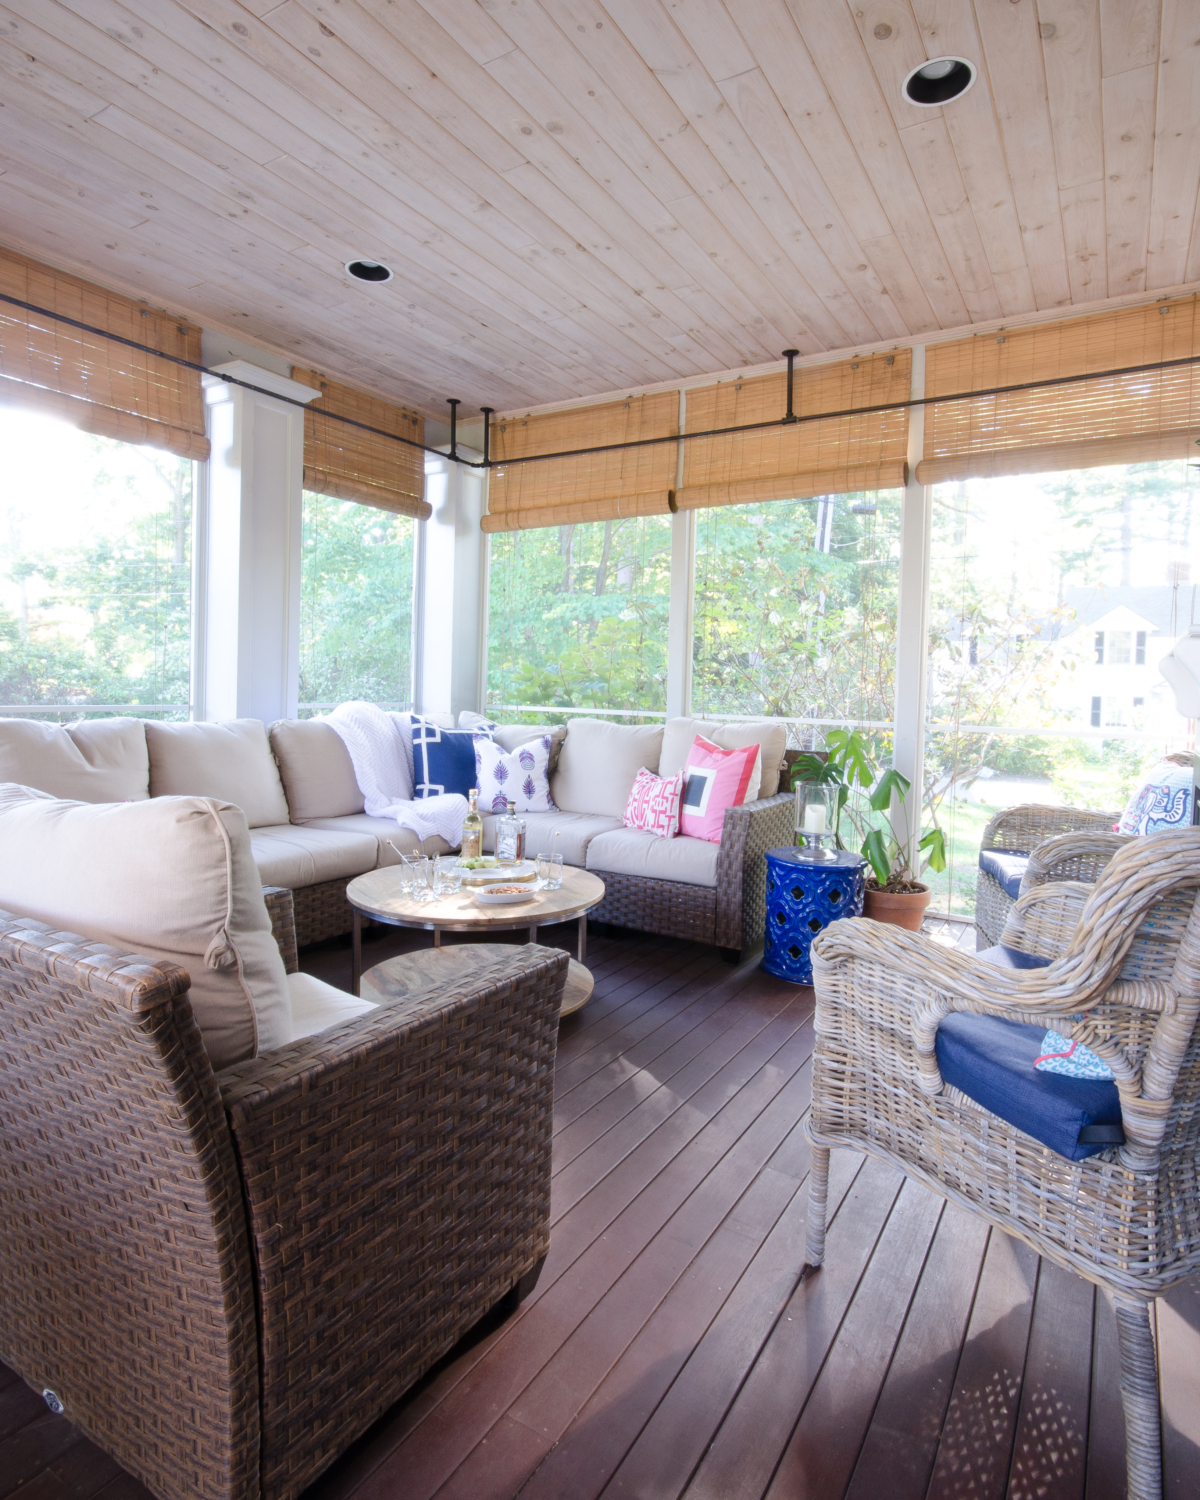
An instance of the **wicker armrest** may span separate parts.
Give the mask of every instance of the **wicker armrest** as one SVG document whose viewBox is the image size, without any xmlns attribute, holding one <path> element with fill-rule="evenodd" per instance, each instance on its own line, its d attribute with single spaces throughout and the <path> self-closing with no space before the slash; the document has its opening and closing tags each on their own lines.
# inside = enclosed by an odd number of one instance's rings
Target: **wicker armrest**
<svg viewBox="0 0 1200 1500">
<path fill-rule="evenodd" d="M 794 796 L 788 792 L 726 809 L 717 863 L 717 945 L 737 949 L 752 947 L 761 940 L 765 918 L 766 870 L 765 854 L 770 849 L 792 844 L 794 836 Z"/>
<path fill-rule="evenodd" d="M 264 898 L 271 921 L 273 934 L 284 961 L 286 973 L 298 972 L 298 956 L 293 893 L 290 889 L 272 886 L 263 888 Z"/>
<path fill-rule="evenodd" d="M 1083 831 L 1060 835 L 1045 840 L 1032 851 L 1021 884 L 1021 894 L 1032 888 L 1052 882 L 1077 881 L 1092 884 L 1114 855 L 1131 841 L 1131 836 L 1104 832 Z"/>
<path fill-rule="evenodd" d="M 1001 939 L 1005 946 L 1052 961 L 1062 954 L 1074 933 L 1091 890 L 1091 885 L 1073 881 L 1059 881 L 1052 884 L 1037 885 L 1022 894 L 1010 910 Z"/>
<path fill-rule="evenodd" d="M 426 991 L 224 1071 L 217 1076 L 240 1162 L 256 1261 L 261 1315 L 263 1491 L 297 1493 L 545 1255 L 548 1245 L 553 1067 L 568 955 L 556 949 L 528 945 L 453 988 Z"/>
</svg>

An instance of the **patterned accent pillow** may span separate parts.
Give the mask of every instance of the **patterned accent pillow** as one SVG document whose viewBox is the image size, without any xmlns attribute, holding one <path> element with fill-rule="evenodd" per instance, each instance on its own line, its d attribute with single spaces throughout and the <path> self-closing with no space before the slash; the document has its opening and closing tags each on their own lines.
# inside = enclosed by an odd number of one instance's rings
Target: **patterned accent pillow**
<svg viewBox="0 0 1200 1500">
<path fill-rule="evenodd" d="M 456 793 L 466 796 L 476 784 L 475 737 L 488 738 L 478 731 L 448 729 L 424 717 L 412 715 L 411 725 L 414 771 L 414 799 L 422 799 L 446 793 Z"/>
<path fill-rule="evenodd" d="M 678 836 L 683 775 L 682 771 L 668 778 L 659 777 L 643 767 L 637 772 L 623 817 L 624 826 L 650 832 L 659 837 L 670 838 Z"/>
<path fill-rule="evenodd" d="M 475 737 L 475 783 L 479 789 L 479 807 L 482 812 L 503 813 L 508 800 L 514 801 L 516 812 L 557 810 L 550 794 L 548 766 L 551 749 L 551 737 L 547 735 L 526 742 L 507 753 L 486 734 L 477 733 Z"/>
<path fill-rule="evenodd" d="M 1043 1039 L 1040 1055 L 1035 1059 L 1034 1066 L 1037 1070 L 1076 1078 L 1112 1080 L 1114 1076 L 1110 1067 L 1096 1054 L 1087 1047 L 1064 1036 L 1053 1029 L 1048 1029 Z"/>
<path fill-rule="evenodd" d="M 756 744 L 736 749 L 723 749 L 698 734 L 686 758 L 680 824 L 682 834 L 721 843 L 725 812 L 728 807 L 741 805 L 746 801 L 755 769 L 760 765 L 760 747 Z"/>
<path fill-rule="evenodd" d="M 1154 769 L 1134 794 L 1117 825 L 1117 831 L 1123 834 L 1141 835 L 1172 829 L 1186 829 L 1192 825 L 1193 769 L 1165 762 Z"/>
</svg>

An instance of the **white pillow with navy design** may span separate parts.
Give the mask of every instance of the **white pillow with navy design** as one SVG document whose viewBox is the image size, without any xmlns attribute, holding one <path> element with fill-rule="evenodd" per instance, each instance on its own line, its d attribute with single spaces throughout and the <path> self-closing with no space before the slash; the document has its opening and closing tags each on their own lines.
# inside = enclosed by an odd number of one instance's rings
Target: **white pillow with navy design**
<svg viewBox="0 0 1200 1500">
<path fill-rule="evenodd" d="M 500 813 L 505 811 L 507 801 L 513 801 L 517 812 L 556 810 L 549 788 L 548 766 L 553 738 L 549 734 L 526 742 L 508 753 L 487 735 L 476 731 L 474 753 L 475 774 L 479 791 L 479 807 L 482 812 Z"/>
</svg>

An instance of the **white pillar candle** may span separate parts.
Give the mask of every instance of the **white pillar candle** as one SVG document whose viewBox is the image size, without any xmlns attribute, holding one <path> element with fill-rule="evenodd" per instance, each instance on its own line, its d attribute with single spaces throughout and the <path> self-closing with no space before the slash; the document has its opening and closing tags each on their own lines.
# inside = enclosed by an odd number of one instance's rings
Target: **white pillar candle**
<svg viewBox="0 0 1200 1500">
<path fill-rule="evenodd" d="M 822 834 L 826 832 L 826 810 L 824 804 L 806 804 L 804 815 L 803 832 L 811 834 Z"/>
</svg>

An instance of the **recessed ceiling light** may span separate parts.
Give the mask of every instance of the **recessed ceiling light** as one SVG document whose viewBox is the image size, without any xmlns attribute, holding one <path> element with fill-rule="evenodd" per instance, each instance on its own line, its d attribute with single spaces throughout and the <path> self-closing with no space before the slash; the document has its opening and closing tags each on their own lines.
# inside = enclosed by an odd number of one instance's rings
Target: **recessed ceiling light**
<svg viewBox="0 0 1200 1500">
<path fill-rule="evenodd" d="M 976 66 L 969 61 L 958 57 L 943 57 L 930 60 L 911 71 L 904 80 L 901 92 L 909 102 L 919 106 L 934 107 L 959 97 L 971 87 L 976 77 Z"/>
<path fill-rule="evenodd" d="M 345 270 L 350 276 L 362 281 L 376 283 L 381 283 L 389 281 L 393 278 L 393 273 L 390 268 L 383 264 L 372 260 L 364 259 L 355 259 L 346 263 Z"/>
</svg>

